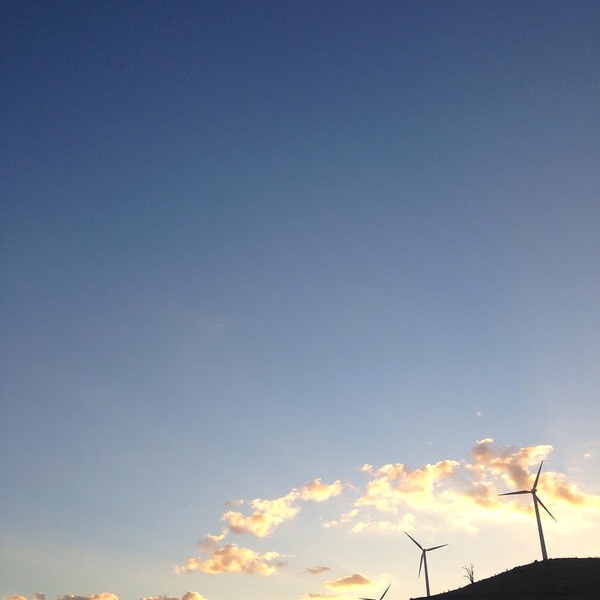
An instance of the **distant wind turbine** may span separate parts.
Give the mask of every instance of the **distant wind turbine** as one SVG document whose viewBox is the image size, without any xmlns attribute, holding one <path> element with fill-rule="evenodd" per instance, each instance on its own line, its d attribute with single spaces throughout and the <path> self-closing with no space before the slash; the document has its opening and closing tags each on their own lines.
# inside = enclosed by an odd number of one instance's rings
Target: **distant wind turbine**
<svg viewBox="0 0 600 600">
<path fill-rule="evenodd" d="M 379 600 L 383 600 L 384 597 L 391 586 L 391 584 L 388 585 L 388 586 L 379 599 Z M 376 599 L 364 598 L 359 598 L 359 600 L 374 600 Z"/>
<path fill-rule="evenodd" d="M 537 523 L 543 560 L 548 560 L 546 548 L 543 533 L 538 504 L 542 506 L 551 517 L 556 521 L 554 517 L 543 503 L 537 496 L 537 486 L 543 464 L 543 460 L 542 460 L 535 479 L 533 486 L 531 490 L 523 490 L 500 494 L 499 496 L 517 495 L 524 494 L 532 494 Z"/>
<path fill-rule="evenodd" d="M 420 576 L 422 567 L 424 566 L 424 569 L 426 585 L 427 597 L 431 596 L 430 595 L 430 588 L 429 583 L 427 562 L 426 553 L 433 550 L 447 546 L 449 544 L 445 544 L 429 548 L 424 548 L 411 536 L 405 532 L 405 534 L 422 550 L 419 569 L 419 578 Z"/>
</svg>

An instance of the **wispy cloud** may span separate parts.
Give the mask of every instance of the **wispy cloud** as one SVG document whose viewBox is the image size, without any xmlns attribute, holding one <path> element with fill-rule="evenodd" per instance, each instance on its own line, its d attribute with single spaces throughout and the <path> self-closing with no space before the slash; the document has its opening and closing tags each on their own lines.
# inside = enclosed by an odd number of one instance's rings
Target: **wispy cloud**
<svg viewBox="0 0 600 600">
<path fill-rule="evenodd" d="M 317 566 L 313 567 L 310 567 L 305 570 L 306 573 L 313 574 L 320 574 L 324 572 L 330 571 L 330 568 L 325 566 Z"/>
<path fill-rule="evenodd" d="M 348 523 L 352 521 L 358 514 L 359 510 L 356 508 L 346 513 L 343 513 L 337 520 L 333 520 L 324 522 L 322 526 L 325 528 L 329 528 L 337 526 L 344 523 Z"/>
</svg>

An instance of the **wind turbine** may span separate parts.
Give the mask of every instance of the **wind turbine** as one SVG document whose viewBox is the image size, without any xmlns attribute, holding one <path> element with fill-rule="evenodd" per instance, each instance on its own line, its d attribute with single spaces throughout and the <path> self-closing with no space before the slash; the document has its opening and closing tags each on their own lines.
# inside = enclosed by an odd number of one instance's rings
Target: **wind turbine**
<svg viewBox="0 0 600 600">
<path fill-rule="evenodd" d="M 424 569 L 426 585 L 427 597 L 431 596 L 430 595 L 430 590 L 428 574 L 427 561 L 426 554 L 427 552 L 449 545 L 445 544 L 429 548 L 424 548 L 411 536 L 405 532 L 406 535 L 420 548 L 422 552 L 420 561 L 419 572 L 419 578 L 420 576 L 422 567 L 424 566 Z"/>
<path fill-rule="evenodd" d="M 391 584 L 390 583 L 384 592 L 379 599 L 379 600 L 383 600 L 384 597 L 391 586 Z M 376 599 L 364 598 L 359 598 L 359 600 L 374 600 Z"/>
<path fill-rule="evenodd" d="M 540 504 L 552 518 L 556 521 L 554 517 L 543 503 L 537 496 L 537 486 L 543 464 L 543 460 L 542 460 L 535 479 L 533 486 L 531 490 L 523 490 L 500 494 L 499 496 L 517 495 L 524 494 L 532 494 L 537 523 L 543 560 L 548 560 L 546 548 L 543 533 L 538 504 Z"/>
</svg>

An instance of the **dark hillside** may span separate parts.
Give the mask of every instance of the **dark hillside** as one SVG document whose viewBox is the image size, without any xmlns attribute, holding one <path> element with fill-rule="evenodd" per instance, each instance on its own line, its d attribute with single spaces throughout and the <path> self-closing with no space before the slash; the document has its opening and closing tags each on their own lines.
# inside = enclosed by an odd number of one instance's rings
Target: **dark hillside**
<svg viewBox="0 0 600 600">
<path fill-rule="evenodd" d="M 437 600 L 542 600 L 600 600 L 600 558 L 562 558 L 528 564 L 475 583 L 459 589 L 431 596 Z"/>
</svg>

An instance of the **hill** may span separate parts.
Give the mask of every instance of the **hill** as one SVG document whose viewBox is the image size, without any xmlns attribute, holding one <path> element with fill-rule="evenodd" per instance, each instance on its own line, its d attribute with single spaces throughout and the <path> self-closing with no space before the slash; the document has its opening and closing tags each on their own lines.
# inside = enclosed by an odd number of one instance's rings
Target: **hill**
<svg viewBox="0 0 600 600">
<path fill-rule="evenodd" d="M 561 558 L 528 564 L 449 592 L 430 596 L 437 600 L 552 600 L 600 600 L 600 558 Z"/>
</svg>

